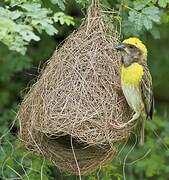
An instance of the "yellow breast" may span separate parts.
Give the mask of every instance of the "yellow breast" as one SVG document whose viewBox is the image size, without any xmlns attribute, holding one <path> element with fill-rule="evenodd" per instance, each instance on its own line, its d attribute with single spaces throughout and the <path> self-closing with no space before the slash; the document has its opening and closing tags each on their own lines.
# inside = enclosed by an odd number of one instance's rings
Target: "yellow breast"
<svg viewBox="0 0 169 180">
<path fill-rule="evenodd" d="M 144 73 L 143 65 L 142 67 L 141 65 L 137 63 L 133 63 L 133 64 L 127 67 L 122 66 L 121 73 L 121 81 L 122 85 L 133 85 L 138 86 L 141 80 Z"/>
</svg>

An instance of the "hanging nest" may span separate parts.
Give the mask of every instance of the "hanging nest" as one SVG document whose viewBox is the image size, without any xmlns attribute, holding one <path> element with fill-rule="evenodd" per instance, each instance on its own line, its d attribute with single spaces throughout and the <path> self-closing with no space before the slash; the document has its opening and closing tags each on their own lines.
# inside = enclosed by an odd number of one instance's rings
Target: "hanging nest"
<svg viewBox="0 0 169 180">
<path fill-rule="evenodd" d="M 59 168 L 73 174 L 85 174 L 96 169 L 97 167 L 106 163 L 114 158 L 118 150 L 116 145 L 124 141 L 129 137 L 131 128 L 127 127 L 122 129 L 115 129 L 110 125 L 117 122 L 122 124 L 128 121 L 132 116 L 121 90 L 119 73 L 120 69 L 120 56 L 113 47 L 119 43 L 119 35 L 115 29 L 112 30 L 105 19 L 110 16 L 100 10 L 96 5 L 91 7 L 86 18 L 78 30 L 72 33 L 58 49 L 54 53 L 38 80 L 32 87 L 24 99 L 18 113 L 18 117 L 20 124 L 20 131 L 19 136 L 26 147 L 28 149 L 42 155 L 53 162 Z"/>
</svg>

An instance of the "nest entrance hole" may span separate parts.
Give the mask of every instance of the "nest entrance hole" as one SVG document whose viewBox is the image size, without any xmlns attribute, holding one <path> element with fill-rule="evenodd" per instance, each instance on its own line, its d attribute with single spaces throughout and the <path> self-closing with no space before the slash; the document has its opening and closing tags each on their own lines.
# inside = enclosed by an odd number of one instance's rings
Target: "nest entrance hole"
<svg viewBox="0 0 169 180">
<path fill-rule="evenodd" d="M 85 148 L 89 145 L 87 143 L 78 141 L 78 140 L 70 135 L 60 136 L 60 137 L 53 135 L 52 136 L 48 134 L 49 135 L 44 135 L 46 140 L 47 137 L 48 140 L 46 141 L 53 141 L 51 142 L 56 143 L 58 144 L 64 148 L 70 149 L 68 148 L 73 148 L 78 150 L 79 149 Z"/>
</svg>

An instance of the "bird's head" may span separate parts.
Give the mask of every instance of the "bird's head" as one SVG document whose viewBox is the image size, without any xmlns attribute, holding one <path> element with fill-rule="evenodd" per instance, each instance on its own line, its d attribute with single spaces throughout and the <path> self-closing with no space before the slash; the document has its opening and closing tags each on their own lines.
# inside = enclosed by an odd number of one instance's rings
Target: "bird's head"
<svg viewBox="0 0 169 180">
<path fill-rule="evenodd" d="M 131 38 L 126 39 L 121 43 L 123 44 L 121 44 L 116 47 L 116 49 L 122 51 L 122 62 L 124 65 L 125 66 L 129 66 L 133 63 L 136 62 L 141 64 L 147 61 L 147 51 L 146 47 L 142 42 L 142 41 L 135 37 L 131 37 Z"/>
</svg>

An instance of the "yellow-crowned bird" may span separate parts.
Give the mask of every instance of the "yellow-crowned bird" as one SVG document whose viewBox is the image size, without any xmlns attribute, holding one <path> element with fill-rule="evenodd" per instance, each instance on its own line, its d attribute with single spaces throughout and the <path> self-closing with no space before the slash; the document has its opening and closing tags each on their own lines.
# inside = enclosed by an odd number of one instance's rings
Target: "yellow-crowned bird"
<svg viewBox="0 0 169 180">
<path fill-rule="evenodd" d="M 119 124 L 115 126 L 118 128 L 123 128 L 130 124 L 139 119 L 141 122 L 140 143 L 141 144 L 145 143 L 144 142 L 144 122 L 145 118 L 151 118 L 152 120 L 154 102 L 153 101 L 152 80 L 147 64 L 147 50 L 145 46 L 142 42 L 142 41 L 137 38 L 133 37 L 132 37 L 125 40 L 121 44 L 116 47 L 116 49 L 121 51 L 122 55 L 121 81 L 122 90 L 129 106 L 134 112 L 133 118 L 124 124 L 122 125 Z"/>
</svg>

